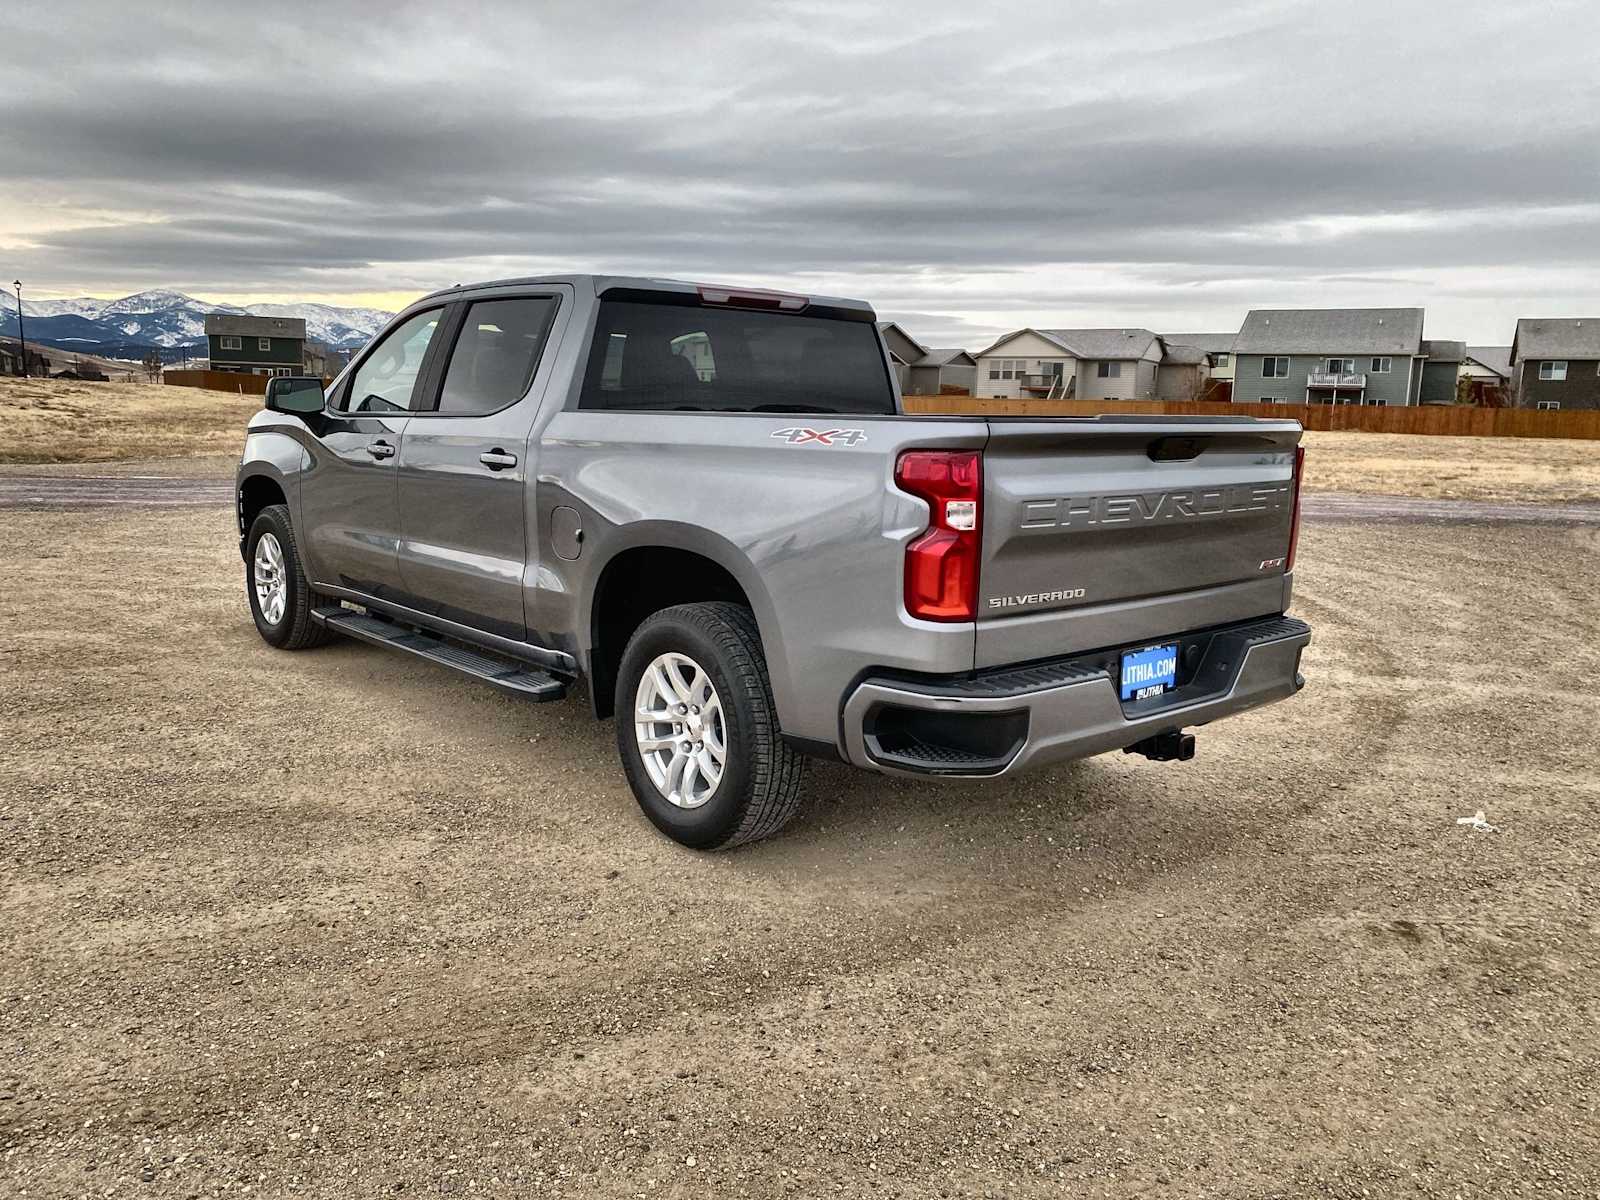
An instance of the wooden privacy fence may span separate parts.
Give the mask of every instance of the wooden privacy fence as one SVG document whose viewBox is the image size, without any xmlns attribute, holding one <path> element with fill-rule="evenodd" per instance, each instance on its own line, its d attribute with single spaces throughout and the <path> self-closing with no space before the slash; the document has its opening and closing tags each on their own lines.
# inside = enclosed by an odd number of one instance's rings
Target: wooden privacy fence
<svg viewBox="0 0 1600 1200">
<path fill-rule="evenodd" d="M 168 370 L 163 372 L 163 384 L 199 388 L 249 395 L 264 395 L 269 377 L 245 373 L 208 370 Z"/>
<path fill-rule="evenodd" d="M 270 377 L 248 373 L 193 369 L 189 370 L 168 370 L 163 372 L 163 382 L 170 385 L 200 388 L 249 395 L 264 395 Z M 331 377 L 324 376 L 322 380 L 325 389 L 331 382 Z"/>
<path fill-rule="evenodd" d="M 1544 411 L 1524 409 L 1495 409 L 1464 406 L 1376 406 L 1234 403 L 1172 401 L 997 399 L 963 396 L 905 396 L 905 411 L 926 414 L 993 416 L 1076 417 L 1121 413 L 1180 415 L 1249 416 L 1299 420 L 1308 430 L 1463 436 L 1600 439 L 1600 411 Z"/>
</svg>

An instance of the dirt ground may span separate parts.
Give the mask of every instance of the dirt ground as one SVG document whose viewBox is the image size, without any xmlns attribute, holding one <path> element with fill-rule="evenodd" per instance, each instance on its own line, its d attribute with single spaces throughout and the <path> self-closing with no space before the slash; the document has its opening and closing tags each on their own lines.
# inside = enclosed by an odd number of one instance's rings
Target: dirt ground
<svg viewBox="0 0 1600 1200">
<path fill-rule="evenodd" d="M 1600 788 L 1593 733 L 1600 724 L 1600 536 L 1590 528 L 1311 522 L 1304 530 L 1296 610 L 1316 627 L 1299 698 L 1201 730 L 1195 763 L 1156 765 L 1117 754 L 992 785 L 934 786 L 816 765 L 802 818 L 779 838 L 731 855 L 698 856 L 661 839 L 637 811 L 614 759 L 612 726 L 592 723 L 581 699 L 533 707 L 425 664 L 351 643 L 291 656 L 263 646 L 249 621 L 228 509 L 0 514 L 0 1194 L 19 1197 L 268 1195 L 711 1196 L 1593 1196 L 1600 1187 Z M 1456 823 L 1481 808 L 1498 833 Z"/>
<path fill-rule="evenodd" d="M 0 464 L 101 462 L 135 458 L 185 459 L 192 456 L 238 454 L 246 422 L 260 407 L 260 397 L 145 383 L 84 382 L 0 377 Z"/>
<path fill-rule="evenodd" d="M 217 473 L 232 471 L 246 421 L 259 407 L 259 399 L 196 389 L 136 384 L 101 384 L 0 378 L 0 464 L 111 462 L 115 460 L 180 460 L 212 455 Z M 1522 502 L 1600 501 L 1600 442 L 1554 439 L 1412 437 L 1360 433 L 1308 432 L 1308 490 L 1406 495 L 1419 497 Z M 142 461 L 140 468 L 191 473 L 214 468 L 200 465 L 157 467 Z"/>
</svg>

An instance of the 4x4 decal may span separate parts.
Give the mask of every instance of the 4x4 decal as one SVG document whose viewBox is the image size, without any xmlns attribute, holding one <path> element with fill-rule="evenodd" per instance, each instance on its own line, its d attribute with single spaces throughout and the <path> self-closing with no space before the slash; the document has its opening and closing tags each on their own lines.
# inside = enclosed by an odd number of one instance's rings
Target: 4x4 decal
<svg viewBox="0 0 1600 1200">
<path fill-rule="evenodd" d="M 826 446 L 841 444 L 853 446 L 866 440 L 867 436 L 863 429 L 841 429 L 817 430 L 805 427 L 790 427 L 775 431 L 769 436 L 784 439 L 788 445 L 802 445 L 814 442 Z"/>
</svg>

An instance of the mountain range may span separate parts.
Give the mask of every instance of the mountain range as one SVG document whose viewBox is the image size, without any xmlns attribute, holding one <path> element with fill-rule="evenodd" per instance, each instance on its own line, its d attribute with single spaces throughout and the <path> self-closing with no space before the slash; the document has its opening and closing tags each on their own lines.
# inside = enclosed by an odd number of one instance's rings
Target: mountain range
<svg viewBox="0 0 1600 1200">
<path fill-rule="evenodd" d="M 92 298 L 22 301 L 27 340 L 66 350 L 74 350 L 112 358 L 138 359 L 154 348 L 169 362 L 195 351 L 205 353 L 204 318 L 207 313 L 219 313 L 304 318 L 308 337 L 339 349 L 361 347 L 388 322 L 392 314 L 369 308 L 345 308 L 311 302 L 241 306 L 201 301 L 172 290 L 148 290 L 114 300 Z M 0 334 L 13 338 L 17 332 L 15 297 L 0 291 Z"/>
</svg>

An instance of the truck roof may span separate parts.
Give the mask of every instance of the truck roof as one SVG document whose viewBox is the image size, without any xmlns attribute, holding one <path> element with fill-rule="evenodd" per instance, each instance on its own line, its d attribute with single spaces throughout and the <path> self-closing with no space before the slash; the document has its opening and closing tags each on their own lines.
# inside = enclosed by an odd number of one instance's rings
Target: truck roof
<svg viewBox="0 0 1600 1200">
<path fill-rule="evenodd" d="M 455 293 L 494 287 L 563 284 L 582 289 L 590 289 L 597 296 L 616 290 L 687 294 L 698 294 L 701 289 L 740 291 L 773 291 L 755 284 L 717 284 L 664 278 L 587 274 L 558 274 L 497 279 L 457 285 L 428 294 L 414 303 L 446 297 Z M 872 313 L 872 306 L 863 300 L 822 295 L 787 292 L 782 294 L 804 298 L 808 305 Z"/>
</svg>

